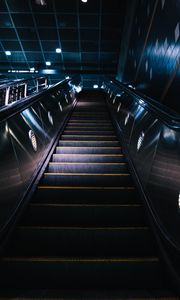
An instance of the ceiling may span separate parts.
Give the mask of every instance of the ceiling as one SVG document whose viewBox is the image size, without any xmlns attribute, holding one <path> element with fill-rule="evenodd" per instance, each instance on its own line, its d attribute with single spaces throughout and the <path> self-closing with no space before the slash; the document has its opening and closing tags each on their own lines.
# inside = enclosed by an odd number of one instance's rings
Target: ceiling
<svg viewBox="0 0 180 300">
<path fill-rule="evenodd" d="M 86 87 L 96 83 L 100 83 L 103 75 L 115 75 L 117 72 L 117 67 L 125 14 L 125 1 L 115 0 L 88 0 L 86 4 L 79 0 L 0 0 L 0 72 L 4 73 L 8 72 L 8 77 L 13 76 L 18 78 L 27 76 L 27 74 L 17 72 L 22 70 L 29 71 L 32 67 L 41 74 L 47 72 L 56 74 L 51 74 L 51 83 L 55 83 L 68 75 L 82 73 Z M 60 48 L 62 53 L 56 53 L 56 48 Z M 10 51 L 12 55 L 6 55 L 4 51 Z M 46 66 L 47 61 L 51 62 L 51 66 Z"/>
</svg>

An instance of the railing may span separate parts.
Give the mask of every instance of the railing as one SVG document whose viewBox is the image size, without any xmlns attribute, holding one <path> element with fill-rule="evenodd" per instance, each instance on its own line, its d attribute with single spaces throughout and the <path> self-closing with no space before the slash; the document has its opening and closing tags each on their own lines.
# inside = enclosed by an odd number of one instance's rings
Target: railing
<svg viewBox="0 0 180 300">
<path fill-rule="evenodd" d="M 124 146 L 124 148 L 129 157 L 130 163 L 135 174 L 145 200 L 149 211 L 155 225 L 158 233 L 169 252 L 172 252 L 176 258 L 175 270 L 180 262 L 180 115 L 170 110 L 154 100 L 144 96 L 116 81 L 106 81 L 104 85 L 107 95 L 107 100 L 115 122 L 119 130 Z M 180 271 L 178 268 L 176 271 L 180 276 Z"/>
<path fill-rule="evenodd" d="M 37 77 L 35 78 L 23 79 L 11 81 L 3 84 L 0 84 L 0 109 L 3 107 L 7 106 L 18 101 L 27 97 L 30 93 L 35 92 L 39 92 L 40 90 L 48 88 L 48 78 L 46 77 Z"/>
<path fill-rule="evenodd" d="M 66 119 L 76 101 L 76 92 L 81 89 L 80 84 L 80 78 L 78 77 L 73 79 L 65 80 L 38 93 L 16 102 L 13 106 L 9 105 L 0 111 L 0 199 L 0 237 L 2 237 L 21 207 L 23 206 L 30 187 L 34 181 L 56 138 L 61 130 Z"/>
</svg>

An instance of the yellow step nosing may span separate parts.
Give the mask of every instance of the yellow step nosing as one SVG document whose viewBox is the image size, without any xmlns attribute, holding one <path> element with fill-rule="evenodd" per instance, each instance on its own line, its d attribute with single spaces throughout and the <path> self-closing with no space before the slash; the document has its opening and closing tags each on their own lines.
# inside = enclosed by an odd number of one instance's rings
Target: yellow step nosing
<svg viewBox="0 0 180 300">
<path fill-rule="evenodd" d="M 70 116 L 74 118 L 75 117 L 94 117 L 92 118 L 97 117 L 98 120 L 98 117 L 109 117 L 108 114 L 99 114 L 93 115 L 95 114 L 91 115 L 93 114 L 73 114 Z"/>
<path fill-rule="evenodd" d="M 73 148 L 74 150 L 74 148 L 77 149 L 81 148 L 86 149 L 92 148 L 95 149 L 93 148 L 98 149 L 122 149 L 122 147 L 118 146 L 56 146 L 56 148 L 64 149 L 68 149 L 66 148 L 70 149 Z"/>
<path fill-rule="evenodd" d="M 100 124 L 105 125 L 107 124 L 113 126 L 111 121 L 97 120 L 99 119 L 95 120 L 92 120 L 92 118 L 89 122 L 89 120 L 84 120 L 80 119 L 72 120 L 70 119 L 67 124 L 67 125 L 76 123 L 77 124 L 87 123 L 88 124 Z"/>
<path fill-rule="evenodd" d="M 103 187 L 99 186 L 101 187 L 95 186 L 52 186 L 40 185 L 36 188 L 41 189 L 57 189 L 74 190 L 72 189 L 76 190 L 80 189 L 85 190 L 135 190 L 135 187 L 127 186 L 128 187 L 121 186 L 115 187 L 117 186 L 113 187 L 109 186 L 110 187 L 106 186 Z"/>
<path fill-rule="evenodd" d="M 86 130 L 84 131 L 85 133 L 88 132 L 102 132 L 100 133 L 104 132 L 107 133 L 105 132 L 109 132 L 113 133 L 115 131 L 111 130 L 93 130 L 95 131 L 91 130 Z M 82 130 L 67 130 L 65 129 L 63 133 L 64 135 L 64 133 L 68 133 L 68 132 L 70 133 L 73 132 L 71 133 L 75 132 L 84 132 Z"/>
<path fill-rule="evenodd" d="M 71 230 L 95 231 L 103 231 L 101 230 L 110 231 L 127 231 L 142 230 L 149 231 L 149 227 L 145 226 L 140 226 L 134 227 L 136 226 L 130 226 L 110 227 L 91 227 L 71 226 L 67 227 L 69 226 L 18 226 L 17 225 L 16 230 L 53 230 Z"/>
<path fill-rule="evenodd" d="M 67 125 L 66 129 L 67 128 L 70 129 L 79 128 L 77 129 L 81 128 L 86 129 L 84 128 L 92 129 L 90 128 L 94 129 L 97 129 L 97 127 L 95 126 L 82 126 L 78 125 L 80 126 L 75 126 Z M 109 126 L 104 126 L 100 125 L 102 126 L 98 127 L 99 130 L 99 128 L 102 129 L 105 127 L 108 127 L 109 129 Z M 112 128 L 113 130 L 113 127 Z"/>
<path fill-rule="evenodd" d="M 96 262 L 103 263 L 123 263 L 128 262 L 133 263 L 133 262 L 137 263 L 149 262 L 159 262 L 159 258 L 157 257 L 136 257 L 116 258 L 72 258 L 74 257 L 69 258 L 63 257 L 65 258 L 55 257 L 4 257 L 0 260 L 3 262 L 43 262 L 62 262 L 63 263 L 68 262 L 66 263 L 76 262 L 81 263 L 79 262 L 86 263 L 92 263 Z"/>
<path fill-rule="evenodd" d="M 118 165 L 116 166 L 121 165 L 127 165 L 127 163 L 126 162 L 118 163 L 108 163 L 104 162 L 106 163 L 102 162 L 104 163 L 94 162 L 49 162 L 49 164 L 55 164 L 59 165 L 63 164 L 68 165 L 74 165 L 72 164 L 79 165 L 88 165 L 86 164 L 91 165 L 106 165 L 104 166 L 109 165 L 113 165 L 111 166 L 116 165 Z"/>
<path fill-rule="evenodd" d="M 115 157 L 113 156 L 118 157 L 123 157 L 126 155 L 122 154 L 107 154 L 101 153 L 103 154 L 99 153 L 97 154 L 91 153 L 93 154 L 88 154 L 84 153 L 80 154 L 76 153 L 78 154 L 69 153 L 65 154 L 66 153 L 62 154 L 64 153 L 59 154 L 61 153 L 54 153 L 53 156 L 55 155 L 55 156 L 59 155 L 57 156 L 64 156 L 62 155 L 67 156 L 101 156 L 99 157 L 106 156 L 111 157 L 111 156 Z"/>
<path fill-rule="evenodd" d="M 72 136 L 73 137 L 78 137 L 76 136 L 81 137 L 104 137 L 102 138 L 107 137 L 111 137 L 118 138 L 114 135 L 77 135 L 79 134 L 73 135 L 68 135 L 62 134 L 62 136 L 68 136 L 68 137 Z"/>
<path fill-rule="evenodd" d="M 103 140 L 59 140 L 59 142 L 76 142 L 74 143 L 80 142 L 78 143 L 82 142 L 86 143 L 87 142 L 100 142 L 98 143 L 104 142 L 102 143 L 106 142 L 108 143 L 108 142 L 112 143 L 116 142 L 114 143 L 119 143 L 118 139 L 117 141 Z"/>
<path fill-rule="evenodd" d="M 33 206 L 37 206 L 44 207 L 42 206 L 53 207 L 84 207 L 98 207 L 102 208 L 111 207 L 123 207 L 121 208 L 128 207 L 143 207 L 142 204 L 108 204 L 104 203 L 100 204 L 74 204 L 66 203 L 68 204 L 58 203 L 41 203 L 33 202 L 28 205 Z"/>
<path fill-rule="evenodd" d="M 112 176 L 116 177 L 123 176 L 130 176 L 130 174 L 128 173 L 77 173 L 79 172 L 75 173 L 66 173 L 56 172 L 54 173 L 50 172 L 46 172 L 45 171 L 44 176 Z"/>
</svg>

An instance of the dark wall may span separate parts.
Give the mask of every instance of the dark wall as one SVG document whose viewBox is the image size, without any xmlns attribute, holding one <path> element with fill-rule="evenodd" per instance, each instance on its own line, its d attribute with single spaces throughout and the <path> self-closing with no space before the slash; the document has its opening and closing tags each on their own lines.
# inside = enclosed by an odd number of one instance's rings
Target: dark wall
<svg viewBox="0 0 180 300">
<path fill-rule="evenodd" d="M 125 83 L 129 83 L 135 86 L 139 90 L 145 94 L 163 103 L 176 111 L 180 112 L 180 39 L 180 0 L 137 0 L 133 12 L 131 8 L 128 13 L 131 14 L 132 21 L 131 32 L 128 42 L 125 33 L 122 42 L 126 43 L 126 47 L 120 49 L 122 51 L 126 51 L 126 59 L 124 69 L 121 68 L 121 62 L 119 62 L 118 79 Z M 135 0 L 129 0 L 129 5 L 133 4 Z M 120 52 L 120 61 L 122 56 Z"/>
</svg>

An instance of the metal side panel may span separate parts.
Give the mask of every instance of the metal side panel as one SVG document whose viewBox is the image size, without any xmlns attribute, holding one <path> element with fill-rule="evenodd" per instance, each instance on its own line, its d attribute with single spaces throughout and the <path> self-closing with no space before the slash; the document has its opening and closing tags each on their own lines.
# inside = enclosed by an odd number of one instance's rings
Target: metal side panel
<svg viewBox="0 0 180 300">
<path fill-rule="evenodd" d="M 59 87 L 56 86 L 50 93 L 46 93 L 31 105 L 14 114 L 0 123 L 0 232 L 4 228 L 5 224 L 9 222 L 18 206 L 22 203 L 23 198 L 33 179 L 37 174 L 37 172 L 45 159 L 57 135 L 60 131 L 72 107 L 75 100 L 75 90 L 68 84 L 62 87 L 60 83 Z"/>
</svg>

